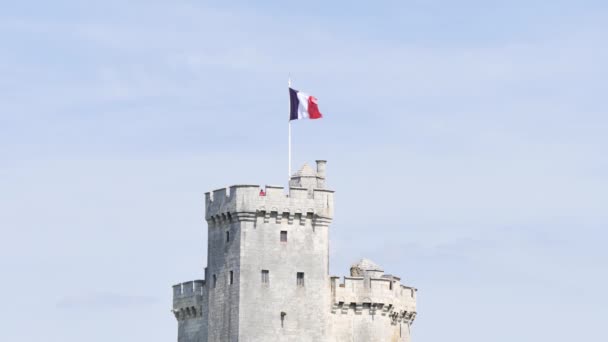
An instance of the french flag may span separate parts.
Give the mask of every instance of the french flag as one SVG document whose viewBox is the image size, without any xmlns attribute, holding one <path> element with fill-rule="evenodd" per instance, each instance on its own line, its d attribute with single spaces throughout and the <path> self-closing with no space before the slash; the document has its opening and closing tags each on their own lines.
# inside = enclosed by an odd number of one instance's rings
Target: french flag
<svg viewBox="0 0 608 342">
<path fill-rule="evenodd" d="M 290 120 L 307 119 L 318 119 L 323 117 L 318 108 L 317 101 L 315 97 L 294 89 L 289 88 L 290 102 Z"/>
</svg>

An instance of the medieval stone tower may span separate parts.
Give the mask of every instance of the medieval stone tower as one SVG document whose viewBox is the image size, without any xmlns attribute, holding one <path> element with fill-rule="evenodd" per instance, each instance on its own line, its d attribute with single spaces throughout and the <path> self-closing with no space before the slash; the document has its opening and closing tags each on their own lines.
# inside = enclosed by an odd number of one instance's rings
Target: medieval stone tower
<svg viewBox="0 0 608 342">
<path fill-rule="evenodd" d="M 208 225 L 208 253 L 204 279 L 173 285 L 173 311 L 178 322 L 178 342 L 261 342 L 284 341 L 302 342 L 391 341 L 410 341 L 410 327 L 416 315 L 416 289 L 400 284 L 400 278 L 385 274 L 379 266 L 365 259 L 353 265 L 348 276 L 342 281 L 329 275 L 329 228 L 334 212 L 334 193 L 325 186 L 325 161 L 317 161 L 316 171 L 306 164 L 291 178 L 288 191 L 276 186 L 236 185 L 205 194 L 206 218 Z"/>
</svg>

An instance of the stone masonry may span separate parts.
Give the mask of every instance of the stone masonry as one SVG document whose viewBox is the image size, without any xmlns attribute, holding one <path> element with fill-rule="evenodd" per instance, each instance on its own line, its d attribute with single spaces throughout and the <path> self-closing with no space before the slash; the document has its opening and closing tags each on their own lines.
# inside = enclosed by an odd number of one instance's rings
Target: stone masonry
<svg viewBox="0 0 608 342">
<path fill-rule="evenodd" d="M 364 258 L 350 268 L 350 276 L 342 278 L 329 276 L 329 228 L 334 212 L 334 192 L 326 188 L 325 161 L 317 161 L 316 171 L 306 164 L 291 177 L 287 194 L 284 188 L 276 186 L 236 185 L 205 194 L 205 217 L 208 224 L 208 253 L 204 279 L 173 285 L 173 312 L 178 322 L 178 342 L 266 342 L 277 341 L 310 342 L 361 342 L 410 341 L 410 329 L 416 315 L 416 289 L 402 284 L 399 277 L 385 274 L 381 267 Z"/>
</svg>

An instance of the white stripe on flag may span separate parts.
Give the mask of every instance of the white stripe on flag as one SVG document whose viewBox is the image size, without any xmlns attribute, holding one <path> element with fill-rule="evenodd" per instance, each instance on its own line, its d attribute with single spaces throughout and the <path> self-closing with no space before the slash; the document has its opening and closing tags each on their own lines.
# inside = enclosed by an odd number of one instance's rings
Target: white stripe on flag
<svg viewBox="0 0 608 342">
<path fill-rule="evenodd" d="M 298 109 L 298 119 L 309 118 L 308 107 L 308 103 L 309 95 L 305 93 L 301 92 L 298 91 L 297 95 L 299 104 Z"/>
</svg>

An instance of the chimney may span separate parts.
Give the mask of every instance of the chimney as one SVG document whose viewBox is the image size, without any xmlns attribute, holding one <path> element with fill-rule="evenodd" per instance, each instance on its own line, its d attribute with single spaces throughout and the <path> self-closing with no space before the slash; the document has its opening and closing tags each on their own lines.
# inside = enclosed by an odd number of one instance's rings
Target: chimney
<svg viewBox="0 0 608 342">
<path fill-rule="evenodd" d="M 316 170 L 317 176 L 317 188 L 321 189 L 325 188 L 326 168 L 326 165 L 327 161 L 325 160 L 316 160 L 317 172 Z"/>
</svg>

